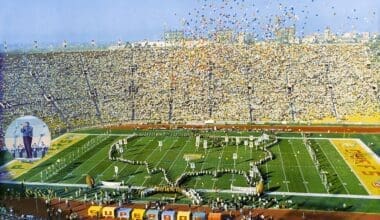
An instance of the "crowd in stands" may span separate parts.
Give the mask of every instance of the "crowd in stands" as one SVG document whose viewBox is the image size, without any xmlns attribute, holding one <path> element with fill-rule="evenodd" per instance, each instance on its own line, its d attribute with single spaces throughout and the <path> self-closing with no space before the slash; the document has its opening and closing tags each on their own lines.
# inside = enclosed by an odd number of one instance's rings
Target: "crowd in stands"
<svg viewBox="0 0 380 220">
<path fill-rule="evenodd" d="M 8 124 L 18 116 L 31 114 L 41 118 L 48 124 L 53 134 L 71 128 L 104 124 L 137 121 L 185 123 L 191 121 L 203 121 L 207 120 L 251 122 L 262 121 L 309 121 L 330 118 L 344 121 L 347 116 L 357 114 L 364 115 L 379 114 L 380 101 L 378 84 L 380 79 L 378 64 L 373 62 L 371 49 L 365 44 L 279 44 L 267 42 L 249 45 L 212 43 L 195 46 L 173 46 L 163 47 L 144 45 L 131 46 L 118 50 L 101 50 L 74 52 L 48 52 L 20 54 L 21 53 L 7 54 L 3 69 L 4 87 L 3 106 L 8 106 L 4 110 L 4 124 Z"/>
</svg>

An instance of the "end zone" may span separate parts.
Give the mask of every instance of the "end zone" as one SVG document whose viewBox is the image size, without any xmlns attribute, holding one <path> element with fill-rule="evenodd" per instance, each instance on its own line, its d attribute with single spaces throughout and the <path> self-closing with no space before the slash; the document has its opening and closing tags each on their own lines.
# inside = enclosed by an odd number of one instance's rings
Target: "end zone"
<svg viewBox="0 0 380 220">
<path fill-rule="evenodd" d="M 355 139 L 331 139 L 330 141 L 335 147 L 346 162 L 353 171 L 365 188 L 370 195 L 380 195 L 380 160 L 377 155 L 366 146 L 361 140 Z"/>
</svg>

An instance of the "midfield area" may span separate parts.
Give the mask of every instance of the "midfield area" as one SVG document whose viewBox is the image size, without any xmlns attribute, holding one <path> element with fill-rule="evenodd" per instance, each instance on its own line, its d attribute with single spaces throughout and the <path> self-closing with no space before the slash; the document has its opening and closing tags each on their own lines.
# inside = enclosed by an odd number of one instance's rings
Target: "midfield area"
<svg viewBox="0 0 380 220">
<path fill-rule="evenodd" d="M 268 134 L 269 139 L 256 144 L 257 140 L 262 139 L 264 133 L 252 132 L 210 132 L 176 131 L 115 131 L 110 133 L 99 130 L 94 130 L 77 133 L 67 134 L 67 138 L 76 138 L 77 134 L 82 136 L 80 140 L 67 146 L 63 146 L 65 142 L 72 143 L 64 138 L 57 139 L 53 146 L 64 149 L 27 172 L 14 177 L 17 181 L 72 184 L 85 184 L 87 174 L 94 178 L 96 184 L 106 181 L 116 181 L 128 186 L 145 187 L 170 186 L 169 182 L 174 182 L 184 173 L 189 173 L 188 177 L 179 182 L 178 186 L 186 188 L 200 189 L 208 192 L 222 190 L 230 190 L 236 187 L 254 187 L 263 180 L 265 192 L 327 193 L 340 194 L 368 195 L 368 193 L 349 166 L 340 155 L 330 140 L 334 135 L 326 133 L 326 137 L 318 135 L 284 134 Z M 112 145 L 119 144 L 118 158 L 131 161 L 129 163 L 110 159 L 109 154 Z M 378 140 L 376 135 L 367 136 L 361 135 L 364 143 L 372 143 Z M 161 169 L 166 169 L 168 182 L 162 172 L 157 172 Z M 256 164 L 259 173 L 251 172 Z M 198 136 L 201 144 L 196 148 Z M 206 141 L 207 148 L 203 148 Z M 117 166 L 117 176 L 115 171 Z"/>
</svg>

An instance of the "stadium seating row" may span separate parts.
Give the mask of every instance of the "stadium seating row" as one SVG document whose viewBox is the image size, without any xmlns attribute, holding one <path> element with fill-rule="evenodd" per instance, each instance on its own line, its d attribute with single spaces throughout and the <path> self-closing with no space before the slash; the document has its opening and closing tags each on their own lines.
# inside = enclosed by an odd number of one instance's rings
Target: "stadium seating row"
<svg viewBox="0 0 380 220">
<path fill-rule="evenodd" d="M 18 54 L 10 54 L 6 56 L 3 70 L 4 86 L 3 105 L 8 107 L 4 109 L 4 125 L 8 124 L 17 116 L 30 114 L 38 116 L 48 124 L 53 133 L 59 133 L 69 128 L 134 121 L 169 122 L 184 123 L 188 121 L 202 121 L 206 120 L 251 122 L 262 121 L 313 121 L 331 118 L 337 121 L 347 120 L 353 115 L 357 117 L 380 116 L 379 93 L 378 83 L 380 79 L 378 64 L 371 61 L 372 51 L 366 44 L 328 44 L 324 45 L 308 44 L 289 45 L 269 43 L 251 45 L 211 44 L 189 47 L 164 47 L 142 46 L 129 47 L 121 50 L 105 50 L 74 52 L 58 52 Z"/>
</svg>

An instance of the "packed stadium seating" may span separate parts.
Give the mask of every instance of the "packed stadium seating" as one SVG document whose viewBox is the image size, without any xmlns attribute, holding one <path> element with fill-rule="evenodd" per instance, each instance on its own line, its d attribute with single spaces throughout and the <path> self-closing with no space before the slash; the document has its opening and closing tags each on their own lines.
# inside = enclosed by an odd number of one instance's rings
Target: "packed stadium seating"
<svg viewBox="0 0 380 220">
<path fill-rule="evenodd" d="M 362 117 L 380 114 L 378 83 L 380 79 L 378 64 L 373 63 L 371 49 L 365 44 L 280 44 L 267 42 L 247 45 L 211 43 L 194 46 L 181 45 L 163 47 L 142 45 L 132 46 L 117 50 L 89 50 L 78 52 L 61 51 L 28 53 L 10 53 L 6 55 L 3 68 L 4 88 L 3 103 L 10 105 L 4 111 L 4 125 L 8 124 L 18 116 L 31 114 L 41 118 L 48 124 L 53 134 L 71 128 L 103 124 L 125 123 L 133 120 L 139 122 L 172 122 L 181 123 L 206 120 L 251 122 L 262 121 L 313 121 L 328 118 L 338 121 L 347 120 L 352 116 Z"/>
</svg>

